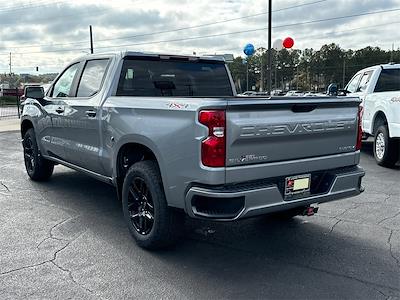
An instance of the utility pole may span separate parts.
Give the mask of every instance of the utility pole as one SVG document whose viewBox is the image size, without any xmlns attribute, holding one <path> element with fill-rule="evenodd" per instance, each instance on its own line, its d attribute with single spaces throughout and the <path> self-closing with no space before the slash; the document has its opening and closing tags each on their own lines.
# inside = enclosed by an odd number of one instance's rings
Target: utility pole
<svg viewBox="0 0 400 300">
<path fill-rule="evenodd" d="M 264 62 L 264 58 L 263 56 L 265 52 L 264 53 L 265 48 L 261 47 L 260 50 L 261 54 L 260 63 L 261 70 L 260 71 L 260 90 L 261 92 L 265 90 L 265 88 L 264 81 L 265 83 L 264 76 L 264 68 L 263 66 Z"/>
<path fill-rule="evenodd" d="M 269 0 L 268 15 L 268 92 L 270 96 L 271 94 L 272 72 L 272 40 L 271 36 L 272 30 L 272 0 Z"/>
<path fill-rule="evenodd" d="M 12 69 L 12 55 L 10 51 L 9 56 L 9 73 L 11 77 Z"/>
<path fill-rule="evenodd" d="M 250 58 L 247 58 L 246 63 L 246 91 L 249 91 L 249 74 L 248 63 L 248 59 Z"/>
<path fill-rule="evenodd" d="M 344 90 L 345 84 L 345 76 L 346 62 L 345 58 L 344 57 L 343 64 L 343 72 L 342 85 L 343 83 L 342 87 Z"/>
<path fill-rule="evenodd" d="M 264 83 L 263 68 L 263 58 L 261 53 L 261 59 L 260 68 L 261 66 L 260 75 L 260 92 L 264 91 Z"/>
<path fill-rule="evenodd" d="M 392 49 L 391 54 L 390 63 L 393 63 L 394 61 L 393 57 L 394 53 L 394 43 L 392 43 Z"/>
<path fill-rule="evenodd" d="M 94 53 L 93 48 L 93 40 L 92 29 L 92 25 L 89 26 L 90 36 L 90 53 L 92 54 Z"/>
</svg>

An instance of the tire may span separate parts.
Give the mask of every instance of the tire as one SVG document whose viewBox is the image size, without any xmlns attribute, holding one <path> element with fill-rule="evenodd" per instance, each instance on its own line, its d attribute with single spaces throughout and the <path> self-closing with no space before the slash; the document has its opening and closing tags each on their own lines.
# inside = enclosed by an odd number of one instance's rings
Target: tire
<svg viewBox="0 0 400 300">
<path fill-rule="evenodd" d="M 389 138 L 389 133 L 388 129 L 386 125 L 382 125 L 378 127 L 375 133 L 374 140 L 374 146 L 373 150 L 375 159 L 378 165 L 389 167 L 391 167 L 395 165 L 398 159 L 399 153 L 399 145 L 398 141 Z"/>
<path fill-rule="evenodd" d="M 49 179 L 53 173 L 54 167 L 54 163 L 42 157 L 39 150 L 36 139 L 34 129 L 28 129 L 23 138 L 24 160 L 27 173 L 32 180 L 37 181 L 45 181 Z"/>
<path fill-rule="evenodd" d="M 129 168 L 124 180 L 122 192 L 122 203 L 124 218 L 127 223 L 130 232 L 136 242 L 140 247 L 152 250 L 164 248 L 174 245 L 177 241 L 183 231 L 184 225 L 184 218 L 183 213 L 168 207 L 165 196 L 159 169 L 155 161 L 141 161 L 134 164 Z"/>
</svg>

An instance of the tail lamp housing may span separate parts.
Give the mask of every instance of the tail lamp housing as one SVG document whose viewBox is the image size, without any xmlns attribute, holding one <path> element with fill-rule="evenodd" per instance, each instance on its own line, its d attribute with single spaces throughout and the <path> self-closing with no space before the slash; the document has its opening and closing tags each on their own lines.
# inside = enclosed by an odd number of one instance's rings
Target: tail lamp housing
<svg viewBox="0 0 400 300">
<path fill-rule="evenodd" d="M 199 122 L 204 125 L 208 127 L 208 134 L 207 138 L 202 141 L 201 148 L 201 160 L 203 165 L 209 167 L 225 167 L 226 153 L 226 114 L 224 110 L 203 110 L 199 112 Z"/>
<path fill-rule="evenodd" d="M 362 142 L 362 122 L 363 112 L 363 108 L 364 107 L 360 106 L 358 108 L 358 126 L 357 137 L 356 146 L 356 150 L 361 150 Z"/>
</svg>

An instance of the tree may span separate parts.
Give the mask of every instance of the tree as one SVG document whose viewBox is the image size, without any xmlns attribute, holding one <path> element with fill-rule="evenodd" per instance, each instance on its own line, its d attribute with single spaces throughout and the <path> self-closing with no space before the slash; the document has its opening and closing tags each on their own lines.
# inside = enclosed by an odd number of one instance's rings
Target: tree
<svg viewBox="0 0 400 300">
<path fill-rule="evenodd" d="M 378 47 L 366 47 L 355 51 L 342 49 L 339 45 L 332 43 L 333 44 L 324 45 L 317 51 L 313 49 L 295 50 L 288 50 L 284 49 L 279 51 L 272 50 L 272 70 L 273 74 L 272 85 L 275 88 L 288 89 L 298 88 L 304 90 L 313 90 L 324 91 L 329 83 L 337 83 L 340 87 L 347 83 L 356 72 L 366 67 L 390 62 L 388 61 L 400 62 L 400 49 L 393 51 L 387 51 L 383 50 Z M 263 48 L 259 48 L 253 56 L 248 59 L 249 69 L 249 87 L 256 86 L 256 89 L 266 86 L 267 74 L 267 51 Z M 246 84 L 246 67 L 241 57 L 236 57 L 234 62 L 229 64 L 234 79 L 239 92 L 244 91 Z"/>
</svg>

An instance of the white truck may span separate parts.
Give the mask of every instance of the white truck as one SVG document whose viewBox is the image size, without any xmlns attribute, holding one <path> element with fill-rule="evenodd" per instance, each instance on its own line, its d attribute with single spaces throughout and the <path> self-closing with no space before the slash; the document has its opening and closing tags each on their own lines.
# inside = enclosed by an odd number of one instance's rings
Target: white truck
<svg viewBox="0 0 400 300">
<path fill-rule="evenodd" d="M 356 73 L 345 88 L 346 95 L 352 97 L 357 96 L 362 100 L 363 112 L 362 127 L 365 138 L 372 136 L 374 137 L 374 145 L 373 149 L 375 158 L 378 164 L 384 166 L 394 166 L 399 159 L 400 151 L 400 74 L 400 64 L 394 64 L 389 64 L 379 65 L 366 68 Z"/>
</svg>

